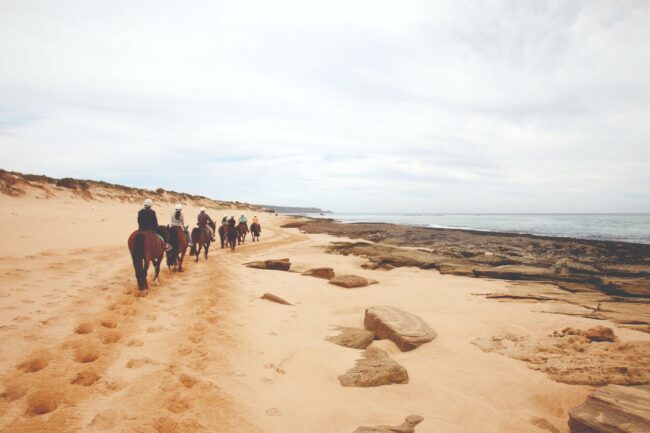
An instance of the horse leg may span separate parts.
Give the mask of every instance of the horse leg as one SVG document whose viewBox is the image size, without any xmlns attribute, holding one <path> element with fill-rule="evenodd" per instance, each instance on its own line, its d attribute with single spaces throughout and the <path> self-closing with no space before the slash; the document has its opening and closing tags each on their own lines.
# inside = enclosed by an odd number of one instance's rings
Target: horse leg
<svg viewBox="0 0 650 433">
<path fill-rule="evenodd" d="M 208 251 L 210 244 L 210 242 L 208 242 L 205 247 L 204 255 L 206 260 L 208 259 Z"/>
<path fill-rule="evenodd" d="M 159 286 L 159 276 L 161 261 L 161 259 L 155 259 L 151 262 L 153 262 L 155 273 L 154 280 L 156 284 L 156 286 Z"/>
<path fill-rule="evenodd" d="M 196 249 L 196 257 L 195 262 L 198 262 L 201 249 L 202 245 L 202 244 L 199 240 L 198 242 L 198 247 Z"/>
</svg>

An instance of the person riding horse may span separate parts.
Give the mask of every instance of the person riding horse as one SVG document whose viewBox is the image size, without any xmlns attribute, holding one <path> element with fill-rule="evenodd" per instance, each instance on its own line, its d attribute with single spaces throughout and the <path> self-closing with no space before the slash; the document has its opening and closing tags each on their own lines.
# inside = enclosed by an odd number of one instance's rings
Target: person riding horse
<svg viewBox="0 0 650 433">
<path fill-rule="evenodd" d="M 212 241 L 215 241 L 214 235 L 214 231 L 212 227 L 216 225 L 214 222 L 206 212 L 206 210 L 203 206 L 200 210 L 200 213 L 197 218 L 197 223 L 200 228 L 207 230 Z"/>
<path fill-rule="evenodd" d="M 172 227 L 177 226 L 181 228 L 185 234 L 188 241 L 188 246 L 192 247 L 192 243 L 188 228 L 187 227 L 184 222 L 184 217 L 182 211 L 182 204 L 177 204 L 174 212 L 171 217 L 171 222 L 170 226 Z"/>
<path fill-rule="evenodd" d="M 171 245 L 167 244 L 162 236 L 155 231 L 158 227 L 158 222 L 157 218 L 156 213 L 152 208 L 153 204 L 152 200 L 147 198 L 144 202 L 144 208 L 138 212 L 138 230 L 153 231 L 164 244 L 166 250 L 171 250 Z"/>
</svg>

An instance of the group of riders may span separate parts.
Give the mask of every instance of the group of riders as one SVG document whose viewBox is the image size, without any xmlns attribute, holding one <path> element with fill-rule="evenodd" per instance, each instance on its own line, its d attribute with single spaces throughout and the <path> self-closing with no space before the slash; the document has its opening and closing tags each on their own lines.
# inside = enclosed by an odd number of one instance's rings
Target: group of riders
<svg viewBox="0 0 650 433">
<path fill-rule="evenodd" d="M 143 230 L 154 231 L 159 238 L 164 242 L 167 250 L 172 249 L 171 245 L 167 244 L 160 234 L 156 232 L 158 225 L 158 221 L 156 213 L 152 208 L 154 202 L 150 199 L 144 200 L 144 208 L 138 212 L 138 222 L 139 230 Z M 192 240 L 188 228 L 185 223 L 182 204 L 177 204 L 174 211 L 171 216 L 170 227 L 181 227 L 187 238 L 188 246 L 192 247 Z M 215 233 L 214 228 L 217 225 L 207 213 L 205 208 L 201 206 L 200 211 L 197 217 L 197 225 L 200 229 L 207 230 L 212 241 L 215 242 Z M 224 216 L 221 222 L 223 226 L 235 227 L 237 223 L 234 216 L 228 217 Z M 239 218 L 239 223 L 247 226 L 248 222 L 246 216 L 242 214 Z M 254 215 L 252 223 L 259 225 L 258 217 Z"/>
</svg>

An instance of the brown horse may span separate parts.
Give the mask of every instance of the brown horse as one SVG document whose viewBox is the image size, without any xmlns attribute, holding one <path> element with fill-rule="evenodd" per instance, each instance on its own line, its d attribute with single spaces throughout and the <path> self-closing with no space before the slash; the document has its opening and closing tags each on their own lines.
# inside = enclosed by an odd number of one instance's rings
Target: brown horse
<svg viewBox="0 0 650 433">
<path fill-rule="evenodd" d="M 179 272 L 183 271 L 182 267 L 185 254 L 187 250 L 188 241 L 184 231 L 180 226 L 166 226 L 161 229 L 165 241 L 171 245 L 172 249 L 166 252 L 167 256 L 167 264 L 169 268 L 174 271 L 178 270 Z"/>
<path fill-rule="evenodd" d="M 146 296 L 148 291 L 147 274 L 150 261 L 153 265 L 155 270 L 154 280 L 158 285 L 159 279 L 160 265 L 163 259 L 165 248 L 164 242 L 158 237 L 154 231 L 144 230 L 136 230 L 130 236 L 127 243 L 131 254 L 139 291 L 137 296 Z"/>
<path fill-rule="evenodd" d="M 204 248 L 204 256 L 207 261 L 208 253 L 211 241 L 211 237 L 209 232 L 207 228 L 196 227 L 192 230 L 191 237 L 193 245 L 190 255 L 195 254 L 196 258 L 195 262 L 198 262 L 200 253 L 202 248 Z M 211 225 L 213 229 L 215 228 Z"/>
<path fill-rule="evenodd" d="M 252 223 L 250 229 L 252 237 L 252 241 L 254 242 L 258 241 L 259 243 L 259 239 L 261 231 L 261 225 L 258 223 Z"/>
<path fill-rule="evenodd" d="M 234 250 L 237 244 L 237 240 L 239 235 L 239 232 L 237 228 L 233 225 L 229 225 L 227 229 L 227 234 L 226 232 L 228 242 L 231 249 L 232 250 Z"/>
<path fill-rule="evenodd" d="M 247 235 L 249 231 L 247 223 L 243 222 L 240 222 L 237 226 L 238 236 L 238 244 L 240 245 L 244 243 Z"/>
<path fill-rule="evenodd" d="M 224 224 L 219 227 L 218 232 L 220 238 L 221 246 L 222 250 L 226 245 L 230 244 L 229 243 L 227 239 L 228 224 Z"/>
</svg>

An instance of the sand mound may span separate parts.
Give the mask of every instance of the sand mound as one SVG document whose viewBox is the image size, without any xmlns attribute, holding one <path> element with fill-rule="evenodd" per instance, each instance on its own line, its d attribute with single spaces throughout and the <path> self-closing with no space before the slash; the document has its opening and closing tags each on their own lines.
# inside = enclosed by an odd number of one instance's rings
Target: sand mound
<svg viewBox="0 0 650 433">
<path fill-rule="evenodd" d="M 543 371 L 556 381 L 570 384 L 601 385 L 612 384 L 627 385 L 650 384 L 650 363 L 639 363 L 639 359 L 647 359 L 650 355 L 650 342 L 645 341 L 629 342 L 611 341 L 615 338 L 611 329 L 602 327 L 597 327 L 586 330 L 567 328 L 561 332 L 556 332 L 544 338 L 538 339 L 510 334 L 495 336 L 490 339 L 477 339 L 473 343 L 486 352 L 496 352 L 526 362 L 531 369 Z M 597 339 L 608 338 L 604 341 Z"/>
</svg>

